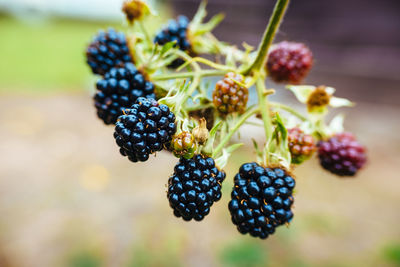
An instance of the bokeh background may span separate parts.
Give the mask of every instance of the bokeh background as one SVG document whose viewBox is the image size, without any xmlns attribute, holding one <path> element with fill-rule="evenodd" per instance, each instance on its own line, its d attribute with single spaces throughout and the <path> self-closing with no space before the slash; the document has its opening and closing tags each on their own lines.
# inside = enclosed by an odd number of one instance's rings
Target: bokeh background
<svg viewBox="0 0 400 267">
<path fill-rule="evenodd" d="M 367 1 L 357 0 L 322 1 L 318 0 L 293 1 L 276 40 L 302 41 L 310 46 L 315 56 L 315 65 L 306 82 L 310 84 L 326 84 L 336 88 L 338 96 L 352 98 L 357 104 L 356 108 L 339 110 L 347 113 L 346 126 L 368 147 L 369 163 L 356 178 L 340 179 L 322 170 L 315 158 L 296 169 L 297 185 L 294 220 L 289 228 L 281 227 L 264 242 L 240 235 L 231 223 L 227 208 L 233 175 L 241 163 L 254 160 L 255 156 L 250 149 L 241 149 L 226 168 L 229 177 L 224 184 L 222 201 L 215 203 L 211 212 L 202 223 L 187 223 L 173 217 L 165 195 L 165 186 L 176 159 L 162 152 L 145 164 L 133 164 L 120 156 L 112 138 L 113 127 L 105 127 L 96 117 L 91 97 L 95 80 L 85 63 L 84 49 L 97 30 L 111 25 L 119 29 L 126 29 L 120 9 L 120 1 L 94 0 L 1 0 L 0 8 L 0 267 L 50 267 L 151 266 L 400 266 L 400 177 L 399 173 L 400 127 L 400 87 L 400 2 L 396 0 Z M 245 42 L 256 46 L 274 4 L 271 0 L 209 0 L 209 14 L 224 12 L 227 19 L 215 30 L 218 38 L 240 45 Z M 152 1 L 163 16 L 148 23 L 155 27 L 171 16 L 181 13 L 193 16 L 199 2 L 194 0 Z M 280 87 L 269 83 L 277 89 L 276 99 L 296 106 L 293 96 Z M 245 142 L 250 145 L 250 136 L 262 141 L 262 132 L 256 129 L 242 132 Z"/>
</svg>

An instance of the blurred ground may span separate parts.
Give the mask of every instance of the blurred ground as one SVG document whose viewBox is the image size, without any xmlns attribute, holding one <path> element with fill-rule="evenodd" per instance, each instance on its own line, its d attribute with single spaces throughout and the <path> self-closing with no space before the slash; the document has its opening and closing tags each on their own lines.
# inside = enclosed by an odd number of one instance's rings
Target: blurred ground
<svg viewBox="0 0 400 267">
<path fill-rule="evenodd" d="M 400 160 L 398 153 L 400 145 L 398 118 L 399 107 L 384 107 L 361 103 L 349 113 L 347 127 L 358 134 L 360 140 L 368 146 L 370 160 L 366 169 L 355 179 L 340 179 L 330 175 L 319 168 L 315 159 L 296 170 L 298 184 L 295 206 L 295 219 L 289 229 L 282 227 L 266 241 L 260 241 L 238 234 L 230 221 L 227 206 L 233 176 L 240 163 L 255 159 L 249 150 L 232 159 L 227 169 L 228 178 L 224 186 L 223 200 L 214 205 L 211 214 L 201 223 L 186 223 L 172 216 L 165 193 L 165 184 L 176 160 L 166 153 L 161 153 L 147 163 L 134 165 L 119 155 L 112 137 L 112 128 L 103 126 L 95 117 L 89 94 L 64 94 L 44 96 L 46 97 L 3 95 L 0 100 L 0 151 L 2 165 L 0 169 L 0 255 L 9 262 L 0 266 L 238 266 L 381 266 L 391 263 L 399 264 L 400 243 L 399 182 L 397 171 Z M 252 136 L 261 137 L 259 130 Z"/>
</svg>

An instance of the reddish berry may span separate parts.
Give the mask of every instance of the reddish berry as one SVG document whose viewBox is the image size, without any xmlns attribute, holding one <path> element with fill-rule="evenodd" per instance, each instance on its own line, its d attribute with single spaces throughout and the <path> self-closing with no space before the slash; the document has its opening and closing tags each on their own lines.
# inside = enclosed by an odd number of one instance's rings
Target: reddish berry
<svg viewBox="0 0 400 267">
<path fill-rule="evenodd" d="M 305 45 L 301 43 L 288 42 L 284 41 L 277 44 L 272 48 L 267 61 L 267 69 L 270 76 L 274 81 L 279 82 L 287 82 L 293 84 L 299 84 L 305 77 L 307 75 L 313 64 L 313 57 L 312 53 L 309 48 Z"/>
<path fill-rule="evenodd" d="M 331 172 L 340 176 L 351 176 L 355 175 L 360 168 L 362 168 L 366 161 L 366 151 L 365 147 L 360 144 L 351 133 L 340 133 L 335 135 L 326 141 L 321 141 L 318 145 L 318 154 L 322 167 Z"/>
<path fill-rule="evenodd" d="M 314 152 L 315 152 L 316 148 L 315 144 L 314 139 L 311 135 L 305 134 L 301 129 L 297 128 L 288 129 L 288 136 L 289 148 L 291 155 L 292 159 L 292 163 L 296 164 L 300 164 L 311 157 Z"/>
<path fill-rule="evenodd" d="M 224 79 L 217 82 L 215 90 L 213 92 L 213 102 L 217 109 L 221 114 L 227 114 L 235 112 L 242 113 L 245 111 L 248 99 L 248 89 L 240 84 L 243 84 L 243 76 L 230 72 L 225 75 Z"/>
</svg>

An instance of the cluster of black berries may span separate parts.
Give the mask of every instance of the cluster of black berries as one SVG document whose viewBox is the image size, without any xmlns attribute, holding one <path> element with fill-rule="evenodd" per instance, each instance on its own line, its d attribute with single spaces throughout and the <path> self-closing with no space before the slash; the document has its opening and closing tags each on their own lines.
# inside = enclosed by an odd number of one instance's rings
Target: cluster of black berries
<svg viewBox="0 0 400 267">
<path fill-rule="evenodd" d="M 115 31 L 115 30 L 111 28 L 106 31 L 101 31 L 95 36 L 93 40 L 88 47 L 86 53 L 87 59 L 87 63 L 90 67 L 93 73 L 103 75 L 107 72 L 112 68 L 116 66 L 121 66 L 125 63 L 129 62 L 133 62 L 132 58 L 130 54 L 128 45 L 126 37 L 124 33 Z"/>
<path fill-rule="evenodd" d="M 169 178 L 167 195 L 171 207 L 174 211 L 174 216 L 181 217 L 186 221 L 193 219 L 200 222 L 209 212 L 212 205 L 221 198 L 221 185 L 226 176 L 225 172 L 221 171 L 217 168 L 213 159 L 199 154 L 190 159 L 181 158 L 179 162 L 175 167 L 173 175 Z"/>
<path fill-rule="evenodd" d="M 148 160 L 150 154 L 161 150 L 170 143 L 172 136 L 176 133 L 175 116 L 170 110 L 168 106 L 161 104 L 160 106 L 156 100 L 142 97 L 139 97 L 134 105 L 129 109 L 125 110 L 125 114 L 120 116 L 116 124 L 114 135 L 117 144 L 120 148 L 120 152 L 123 156 L 127 156 L 130 161 L 135 162 Z"/>
<path fill-rule="evenodd" d="M 231 195 L 232 199 L 229 203 L 229 208 L 232 218 L 232 222 L 236 225 L 239 232 L 243 234 L 250 233 L 253 237 L 257 237 L 264 239 L 275 232 L 275 228 L 280 225 L 290 222 L 293 216 L 291 209 L 294 199 L 292 194 L 295 183 L 294 178 L 283 169 L 279 167 L 273 168 L 265 168 L 253 162 L 244 164 L 240 167 L 239 172 L 234 179 L 234 187 Z"/>
<path fill-rule="evenodd" d="M 133 63 L 126 63 L 124 67 L 119 67 L 111 68 L 109 72 L 106 73 L 102 79 L 98 80 L 96 86 L 98 90 L 94 96 L 95 105 L 98 117 L 103 120 L 105 124 L 115 124 L 119 116 L 122 115 L 124 109 L 129 108 L 140 97 L 155 98 L 154 91 L 154 85 L 150 82 L 145 80 L 144 76 L 137 70 Z"/>
<path fill-rule="evenodd" d="M 325 141 L 320 141 L 318 145 L 318 156 L 320 160 L 322 167 L 331 172 L 337 175 L 342 176 L 354 176 L 360 168 L 362 168 L 366 161 L 366 154 L 365 147 L 360 144 L 351 133 L 340 133 L 333 136 Z"/>
<path fill-rule="evenodd" d="M 186 16 L 181 15 L 175 20 L 170 20 L 167 26 L 160 31 L 155 37 L 154 42 L 155 43 L 162 45 L 172 41 L 176 42 L 176 47 L 183 51 L 187 52 L 188 54 L 192 54 L 192 49 L 191 44 L 188 38 L 188 31 L 189 21 Z M 168 66 L 171 68 L 177 68 L 185 62 L 181 59 L 177 59 Z"/>
</svg>

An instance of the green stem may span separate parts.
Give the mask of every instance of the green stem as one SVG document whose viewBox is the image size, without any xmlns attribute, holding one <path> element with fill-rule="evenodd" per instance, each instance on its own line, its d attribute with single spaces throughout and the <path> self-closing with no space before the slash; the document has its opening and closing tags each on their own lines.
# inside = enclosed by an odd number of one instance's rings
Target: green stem
<svg viewBox="0 0 400 267">
<path fill-rule="evenodd" d="M 278 103 L 274 102 L 270 102 L 270 105 L 279 109 L 285 110 L 286 111 L 297 117 L 299 119 L 303 121 L 307 121 L 307 118 L 301 114 L 297 111 L 290 107 L 283 104 Z"/>
<path fill-rule="evenodd" d="M 254 108 L 256 109 L 250 109 L 240 117 L 240 119 L 231 130 L 230 128 L 228 133 L 219 144 L 216 148 L 213 153 L 213 158 L 216 158 L 217 156 L 222 150 L 230 140 L 231 138 L 244 122 L 253 115 L 259 112 L 259 108 Z"/>
<path fill-rule="evenodd" d="M 271 119 L 270 116 L 269 104 L 267 95 L 264 94 L 265 90 L 266 90 L 263 78 L 259 78 L 256 82 L 256 89 L 258 97 L 258 101 L 260 110 L 262 117 L 266 138 L 267 144 L 272 136 L 273 130 Z"/>
<path fill-rule="evenodd" d="M 262 42 L 260 44 L 258 49 L 256 58 L 252 64 L 241 73 L 247 75 L 254 71 L 254 72 L 258 72 L 265 64 L 268 55 L 268 51 L 281 22 L 290 0 L 277 0 L 273 12 L 263 36 Z"/>
<path fill-rule="evenodd" d="M 204 104 L 200 104 L 192 106 L 187 107 L 186 110 L 188 112 L 202 109 L 206 109 L 214 106 L 214 105 L 211 101 L 211 103 Z"/>
<path fill-rule="evenodd" d="M 183 72 L 181 73 L 176 73 L 164 74 L 154 75 L 152 78 L 152 80 L 165 80 L 178 79 L 191 78 L 197 73 L 195 72 Z M 204 71 L 200 71 L 199 74 L 201 77 L 214 76 L 221 76 L 227 73 L 227 71 L 223 70 L 202 70 Z"/>
<path fill-rule="evenodd" d="M 145 26 L 144 27 L 143 22 L 144 21 L 141 20 L 137 21 L 137 23 L 138 24 L 140 29 L 144 34 L 147 44 L 148 42 L 149 47 L 151 47 L 153 43 L 152 42 L 150 35 L 147 30 Z"/>
</svg>

